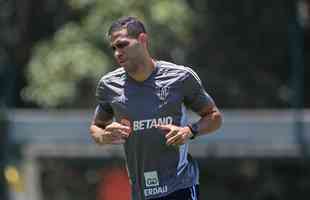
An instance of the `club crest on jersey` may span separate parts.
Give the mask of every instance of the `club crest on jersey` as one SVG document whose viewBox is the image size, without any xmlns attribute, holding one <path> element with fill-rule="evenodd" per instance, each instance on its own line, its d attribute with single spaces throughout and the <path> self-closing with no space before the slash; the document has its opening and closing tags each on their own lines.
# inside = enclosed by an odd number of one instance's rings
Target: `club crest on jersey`
<svg viewBox="0 0 310 200">
<path fill-rule="evenodd" d="M 123 93 L 122 95 L 121 95 L 116 98 L 119 103 L 125 104 L 127 100 L 127 99 Z"/>
<path fill-rule="evenodd" d="M 167 86 L 159 88 L 159 90 L 157 94 L 157 95 L 161 101 L 165 101 L 169 94 L 169 88 L 170 87 Z"/>
</svg>

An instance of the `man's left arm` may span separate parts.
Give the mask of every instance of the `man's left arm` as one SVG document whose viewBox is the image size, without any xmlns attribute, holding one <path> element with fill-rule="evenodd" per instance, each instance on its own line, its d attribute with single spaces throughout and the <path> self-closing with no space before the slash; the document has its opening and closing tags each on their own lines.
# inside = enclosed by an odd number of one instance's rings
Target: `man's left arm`
<svg viewBox="0 0 310 200">
<path fill-rule="evenodd" d="M 192 123 L 188 125 L 191 130 L 192 134 L 192 138 L 200 135 L 212 133 L 213 132 L 220 128 L 221 125 L 223 120 L 222 115 L 218 108 L 217 108 L 215 104 L 211 103 L 213 104 L 209 104 L 201 108 L 201 109 L 198 113 L 201 117 L 199 121 Z"/>
<path fill-rule="evenodd" d="M 189 124 L 186 126 L 164 125 L 160 125 L 159 128 L 166 132 L 166 144 L 175 146 L 176 145 L 181 145 L 187 142 L 188 140 L 196 138 L 197 136 L 211 133 L 219 129 L 222 123 L 222 114 L 214 104 L 210 104 L 212 105 L 207 105 L 202 108 L 200 112 L 198 112 L 198 113 L 201 117 L 199 121 Z"/>
<path fill-rule="evenodd" d="M 201 116 L 200 120 L 196 122 L 183 126 L 167 125 L 161 125 L 160 127 L 166 134 L 166 141 L 167 145 L 180 145 L 186 143 L 189 139 L 193 139 L 199 135 L 211 133 L 220 128 L 222 121 L 222 115 L 211 96 L 206 92 L 198 75 L 191 69 L 187 67 L 187 73 L 183 83 L 184 104 L 195 112 Z"/>
</svg>

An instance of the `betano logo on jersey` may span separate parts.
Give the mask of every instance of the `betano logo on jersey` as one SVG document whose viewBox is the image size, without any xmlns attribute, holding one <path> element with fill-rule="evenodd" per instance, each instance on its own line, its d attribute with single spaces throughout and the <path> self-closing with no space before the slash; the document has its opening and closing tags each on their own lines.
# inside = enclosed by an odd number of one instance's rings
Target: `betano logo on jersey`
<svg viewBox="0 0 310 200">
<path fill-rule="evenodd" d="M 135 131 L 148 129 L 155 128 L 160 125 L 165 125 L 172 124 L 173 122 L 173 118 L 170 116 L 165 116 L 167 117 L 156 118 L 140 120 L 133 121 L 133 130 Z"/>
</svg>

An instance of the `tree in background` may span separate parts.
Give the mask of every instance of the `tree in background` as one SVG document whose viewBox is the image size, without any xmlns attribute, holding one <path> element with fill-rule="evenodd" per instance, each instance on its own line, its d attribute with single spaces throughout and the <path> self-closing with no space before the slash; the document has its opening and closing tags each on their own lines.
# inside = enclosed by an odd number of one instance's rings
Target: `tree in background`
<svg viewBox="0 0 310 200">
<path fill-rule="evenodd" d="M 140 0 L 91 0 L 87 1 L 83 0 L 68 0 L 68 3 L 73 11 L 79 15 L 78 20 L 72 20 L 59 28 L 52 38 L 39 42 L 33 49 L 27 71 L 28 85 L 23 89 L 22 94 L 24 98 L 36 102 L 39 106 L 46 107 L 87 107 L 94 102 L 94 87 L 101 75 L 110 70 L 115 63 L 108 43 L 106 39 L 106 33 L 112 21 L 124 15 L 131 15 L 136 16 L 146 22 L 147 28 L 151 35 L 151 47 L 155 57 L 166 58 L 172 58 L 177 61 L 183 61 L 184 57 L 183 47 L 187 45 L 191 40 L 192 11 L 186 1 L 174 0 L 152 0 L 148 1 Z"/>
<path fill-rule="evenodd" d="M 289 66 L 288 21 L 292 8 L 290 0 L 278 1 L 260 0 L 238 0 L 231 2 L 223 0 L 151 0 L 147 1 L 137 0 L 107 0 L 103 1 L 95 0 L 48 0 L 42 1 L 30 0 L 20 1 L 16 0 L 4 1 L 9 7 L 17 9 L 8 9 L 1 3 L 0 10 L 11 11 L 11 15 L 5 14 L 0 15 L 0 25 L 1 29 L 0 40 L 7 48 L 0 47 L 0 54 L 5 51 L 6 58 L 18 72 L 18 76 L 14 80 L 16 86 L 10 102 L 18 107 L 88 107 L 94 103 L 94 94 L 95 84 L 101 75 L 115 66 L 109 46 L 105 40 L 105 33 L 112 20 L 124 15 L 134 15 L 144 20 L 150 33 L 152 52 L 154 57 L 171 61 L 193 67 L 199 74 L 208 92 L 213 95 L 221 108 L 289 108 L 292 91 L 290 85 L 292 67 Z M 305 28 L 305 66 L 309 63 L 309 29 Z M 310 107 L 310 94 L 305 93 L 305 107 Z M 309 86 L 309 81 L 305 78 L 305 87 Z M 309 68 L 305 67 L 305 74 L 309 74 Z M 4 58 L 0 56 L 0 65 Z"/>
</svg>

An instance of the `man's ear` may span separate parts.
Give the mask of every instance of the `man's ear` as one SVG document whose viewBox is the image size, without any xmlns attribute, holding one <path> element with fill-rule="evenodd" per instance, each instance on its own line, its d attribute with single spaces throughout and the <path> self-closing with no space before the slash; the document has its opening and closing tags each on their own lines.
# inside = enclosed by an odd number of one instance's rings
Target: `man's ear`
<svg viewBox="0 0 310 200">
<path fill-rule="evenodd" d="M 145 44 L 147 47 L 148 39 L 148 35 L 145 33 L 140 33 L 138 37 L 138 41 L 143 44 Z"/>
</svg>

